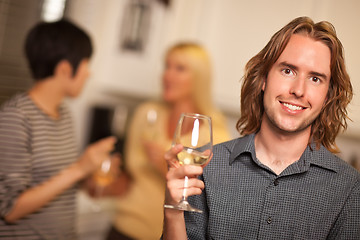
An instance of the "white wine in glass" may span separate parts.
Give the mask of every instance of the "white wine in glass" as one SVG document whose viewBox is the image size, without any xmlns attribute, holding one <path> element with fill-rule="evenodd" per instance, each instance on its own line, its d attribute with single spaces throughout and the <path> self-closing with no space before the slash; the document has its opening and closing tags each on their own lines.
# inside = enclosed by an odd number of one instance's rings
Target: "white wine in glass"
<svg viewBox="0 0 360 240">
<path fill-rule="evenodd" d="M 184 148 L 181 152 L 177 154 L 178 162 L 179 160 L 180 165 L 199 165 L 201 166 L 206 164 L 210 157 L 208 153 L 203 153 L 193 149 L 192 148 L 184 147 Z"/>
<path fill-rule="evenodd" d="M 111 183 L 116 178 L 112 170 L 111 172 L 112 164 L 111 159 L 107 159 L 103 161 L 100 168 L 94 173 L 94 179 L 98 187 L 101 188 Z"/>
<path fill-rule="evenodd" d="M 197 165 L 202 166 L 206 164 L 210 159 L 212 152 L 212 146 L 213 148 L 212 139 L 212 125 L 211 118 L 207 116 L 199 114 L 191 113 L 183 113 L 180 118 L 175 132 L 172 146 L 179 144 L 183 146 L 183 150 L 177 154 L 177 159 L 181 165 Z M 174 209 L 186 211 L 198 212 L 202 213 L 202 210 L 192 207 L 187 200 L 187 196 L 186 193 L 188 185 L 188 178 L 189 177 L 185 176 L 183 195 L 182 198 L 178 204 L 174 205 L 165 204 L 164 207 Z"/>
<path fill-rule="evenodd" d="M 113 168 L 118 167 L 113 162 L 112 157 L 114 156 L 110 156 L 110 157 L 104 160 L 98 170 L 94 172 L 93 177 L 95 184 L 95 191 L 94 196 L 96 199 L 101 197 L 106 186 L 113 182 L 116 179 L 117 175 L 117 171 Z M 92 206 L 94 212 L 98 212 L 102 210 L 101 205 L 97 203 Z"/>
</svg>

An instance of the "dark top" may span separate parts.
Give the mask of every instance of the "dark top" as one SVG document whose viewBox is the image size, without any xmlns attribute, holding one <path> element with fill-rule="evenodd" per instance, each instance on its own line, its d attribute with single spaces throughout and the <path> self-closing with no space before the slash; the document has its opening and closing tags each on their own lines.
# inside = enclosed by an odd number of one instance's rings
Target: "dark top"
<svg viewBox="0 0 360 240">
<path fill-rule="evenodd" d="M 201 178 L 205 183 L 205 189 L 201 195 L 189 197 L 189 202 L 194 206 L 202 209 L 205 213 L 185 213 L 186 226 L 189 239 L 290 239 L 360 239 L 360 174 L 348 164 L 331 153 L 322 146 L 318 151 L 307 147 L 299 160 L 285 169 L 281 174 L 277 175 L 256 158 L 253 134 L 214 146 L 214 155 L 209 165 L 204 168 L 204 172 Z"/>
</svg>

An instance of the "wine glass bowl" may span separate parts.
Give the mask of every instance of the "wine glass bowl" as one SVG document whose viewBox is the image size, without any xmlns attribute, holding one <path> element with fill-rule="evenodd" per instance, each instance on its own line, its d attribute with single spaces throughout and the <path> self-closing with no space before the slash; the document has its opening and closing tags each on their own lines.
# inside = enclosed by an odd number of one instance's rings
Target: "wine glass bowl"
<svg viewBox="0 0 360 240">
<path fill-rule="evenodd" d="M 96 199 L 98 199 L 102 197 L 104 193 L 105 188 L 114 181 L 118 177 L 119 171 L 119 161 L 121 161 L 120 156 L 119 154 L 111 154 L 109 157 L 102 161 L 102 162 L 99 168 L 94 172 L 92 176 L 92 180 L 94 184 L 94 188 L 93 189 L 94 191 L 92 196 Z M 101 204 L 97 202 L 92 205 L 92 208 L 94 212 L 100 212 L 102 209 Z"/>
<path fill-rule="evenodd" d="M 211 118 L 207 116 L 199 114 L 193 113 L 183 113 L 180 117 L 174 136 L 172 145 L 174 146 L 179 144 L 183 146 L 182 151 L 177 154 L 177 159 L 180 165 L 196 165 L 203 166 L 207 164 L 210 159 L 212 152 L 212 125 Z M 173 205 L 165 204 L 164 207 L 174 209 L 186 211 L 201 212 L 201 210 L 193 207 L 188 203 L 186 193 L 188 185 L 188 178 L 186 175 L 185 178 L 182 198 L 178 204 Z"/>
<path fill-rule="evenodd" d="M 205 165 L 208 161 L 210 157 L 210 153 L 212 152 L 205 150 L 207 151 L 202 152 L 195 150 L 191 148 L 184 147 L 184 149 L 180 152 L 177 155 L 178 160 L 180 165 L 198 165 L 202 166 Z"/>
<path fill-rule="evenodd" d="M 94 179 L 97 186 L 102 187 L 103 187 L 111 183 L 115 178 L 116 177 L 114 171 L 112 170 L 113 166 L 113 164 L 110 158 L 108 158 L 102 162 L 101 166 L 94 174 Z"/>
</svg>

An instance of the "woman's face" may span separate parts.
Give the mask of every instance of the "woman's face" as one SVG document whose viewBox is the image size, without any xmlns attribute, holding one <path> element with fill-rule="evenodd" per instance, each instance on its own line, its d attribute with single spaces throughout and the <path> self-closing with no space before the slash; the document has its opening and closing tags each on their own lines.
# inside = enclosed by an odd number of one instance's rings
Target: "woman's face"
<svg viewBox="0 0 360 240">
<path fill-rule="evenodd" d="M 165 101 L 171 103 L 175 103 L 181 101 L 187 100 L 192 97 L 193 75 L 189 67 L 188 57 L 184 53 L 175 50 L 169 53 L 166 59 L 164 72 L 163 73 L 163 97 Z"/>
</svg>

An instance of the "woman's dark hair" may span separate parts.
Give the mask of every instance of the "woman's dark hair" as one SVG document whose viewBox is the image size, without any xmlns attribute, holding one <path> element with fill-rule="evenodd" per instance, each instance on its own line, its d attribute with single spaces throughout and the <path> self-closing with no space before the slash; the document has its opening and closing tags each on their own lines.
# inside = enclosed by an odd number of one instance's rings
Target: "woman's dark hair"
<svg viewBox="0 0 360 240">
<path fill-rule="evenodd" d="M 90 58 L 92 53 L 92 44 L 89 35 L 76 25 L 67 20 L 64 19 L 56 22 L 41 22 L 34 26 L 28 33 L 25 43 L 25 52 L 34 80 L 38 81 L 53 75 L 56 67 L 59 62 L 67 59 L 73 68 L 73 73 L 74 75 L 80 62 L 84 59 Z"/>
</svg>

